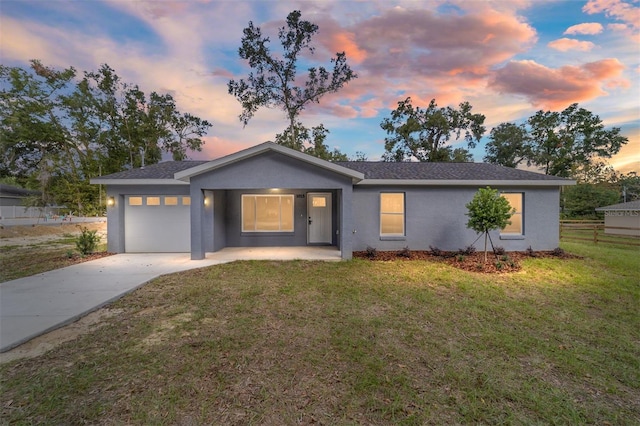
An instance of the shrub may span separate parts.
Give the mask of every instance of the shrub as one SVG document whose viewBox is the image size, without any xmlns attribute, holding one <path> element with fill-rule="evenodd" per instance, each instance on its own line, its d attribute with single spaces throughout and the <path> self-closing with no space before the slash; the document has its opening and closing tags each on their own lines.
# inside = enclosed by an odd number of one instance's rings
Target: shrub
<svg viewBox="0 0 640 426">
<path fill-rule="evenodd" d="M 436 247 L 434 247 L 430 245 L 429 247 L 431 255 L 438 257 L 442 256 L 443 254 L 442 250 Z"/>
<path fill-rule="evenodd" d="M 497 255 L 501 255 L 505 254 L 506 251 L 505 251 L 504 247 L 499 246 L 495 246 L 497 247 L 494 247 L 494 253 Z"/>
<path fill-rule="evenodd" d="M 526 250 L 526 254 L 531 257 L 537 257 L 537 255 L 530 245 Z"/>
<path fill-rule="evenodd" d="M 411 252 L 408 246 L 407 246 L 398 252 L 398 256 L 408 258 L 412 257 L 411 256 Z"/>
<path fill-rule="evenodd" d="M 372 259 L 376 257 L 377 253 L 377 249 L 373 247 L 367 246 L 366 249 L 366 254 L 368 258 Z"/>
<path fill-rule="evenodd" d="M 467 246 L 465 249 L 458 249 L 458 252 L 459 254 L 468 255 L 466 256 L 471 255 L 476 252 L 476 248 L 474 246 L 470 245 L 471 246 Z"/>
<path fill-rule="evenodd" d="M 81 227 L 81 233 L 78 237 L 76 241 L 76 247 L 81 255 L 85 256 L 94 252 L 97 246 L 100 241 L 101 237 L 98 235 L 96 230 L 89 230 L 85 227 Z"/>
</svg>

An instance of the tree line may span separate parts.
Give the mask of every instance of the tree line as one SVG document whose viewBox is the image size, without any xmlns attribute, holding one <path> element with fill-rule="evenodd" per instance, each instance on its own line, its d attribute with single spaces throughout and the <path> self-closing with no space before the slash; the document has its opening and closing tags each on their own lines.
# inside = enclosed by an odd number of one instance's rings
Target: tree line
<svg viewBox="0 0 640 426">
<path fill-rule="evenodd" d="M 188 151 L 200 151 L 204 142 L 202 138 L 211 126 L 209 122 L 191 114 L 180 112 L 171 94 L 144 93 L 138 85 L 124 82 L 106 63 L 96 71 L 86 71 L 80 75 L 73 66 L 59 71 L 33 59 L 28 69 L 0 65 L 0 177 L 5 181 L 40 190 L 43 196 L 30 201 L 35 207 L 50 204 L 63 205 L 79 214 L 91 215 L 102 213 L 97 186 L 88 184 L 90 178 L 159 162 L 165 153 L 176 160 L 185 159 Z"/>
<path fill-rule="evenodd" d="M 0 66 L 0 178 L 8 178 L 24 186 L 42 190 L 43 196 L 38 202 L 64 204 L 88 215 L 100 211 L 97 188 L 89 184 L 89 178 L 158 162 L 165 153 L 176 160 L 185 159 L 189 151 L 200 151 L 211 123 L 189 113 L 179 112 L 172 95 L 153 92 L 147 95 L 137 85 L 123 82 L 106 63 L 97 70 L 80 74 L 72 67 L 57 71 L 34 59 L 29 69 Z M 318 103 L 325 94 L 337 92 L 358 76 L 349 66 L 345 52 L 337 52 L 328 66 L 312 66 L 303 71 L 301 65 L 313 62 L 313 37 L 319 30 L 317 25 L 303 19 L 299 10 L 287 14 L 286 25 L 278 30 L 279 46 L 272 46 L 270 37 L 251 22 L 244 30 L 237 56 L 251 68 L 247 78 L 228 81 L 228 91 L 243 107 L 238 119 L 246 126 L 260 108 L 276 108 L 283 111 L 289 125 L 274 137 L 276 143 L 331 161 L 344 161 L 350 159 L 337 149 L 331 150 L 325 143 L 329 130 L 322 124 L 308 129 L 300 120 L 300 115 L 309 104 Z M 583 214 L 600 205 L 613 204 L 624 191 L 632 199 L 638 198 L 640 184 L 636 174 L 621 175 L 601 161 L 614 155 L 629 141 L 620 134 L 620 128 L 606 129 L 598 116 L 575 103 L 560 112 L 539 110 L 522 124 L 502 123 L 490 130 L 483 161 L 510 167 L 533 166 L 550 175 L 576 178 L 581 185 L 567 189 L 563 195 L 563 207 L 571 214 Z M 476 147 L 486 133 L 485 116 L 474 112 L 468 101 L 455 106 L 439 107 L 434 98 L 426 107 L 416 106 L 408 96 L 379 124 L 386 134 L 382 161 L 417 161 L 468 162 L 474 160 L 470 150 Z M 453 148 L 450 143 L 463 140 L 466 147 Z M 364 153 L 356 153 L 354 160 L 366 160 Z"/>
</svg>

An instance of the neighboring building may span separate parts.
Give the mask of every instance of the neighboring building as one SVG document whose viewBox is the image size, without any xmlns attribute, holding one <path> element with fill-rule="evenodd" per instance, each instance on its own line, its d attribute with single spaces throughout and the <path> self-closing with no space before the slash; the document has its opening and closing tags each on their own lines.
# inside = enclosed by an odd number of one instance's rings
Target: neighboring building
<svg viewBox="0 0 640 426">
<path fill-rule="evenodd" d="M 446 251 L 464 248 L 476 240 L 477 234 L 466 227 L 466 204 L 470 202 L 479 188 L 488 186 L 500 190 L 516 210 L 511 223 L 504 231 L 491 233 L 494 243 L 508 251 L 553 249 L 559 245 L 559 190 L 561 186 L 576 184 L 571 180 L 484 163 L 425 163 L 351 162 L 331 163 L 273 143 L 265 143 L 213 161 L 167 162 L 92 179 L 91 183 L 107 185 L 108 250 L 114 252 L 191 252 L 192 259 L 203 259 L 206 253 L 227 247 L 331 245 L 340 249 L 342 258 L 351 259 L 352 252 L 374 247 L 378 250 L 395 250 L 408 247 L 412 250 L 428 250 L 430 245 Z"/>
<path fill-rule="evenodd" d="M 640 200 L 623 203 L 602 207 L 596 208 L 596 211 L 604 212 L 605 226 L 605 234 L 609 234 L 635 236 L 640 236 Z M 617 228 L 628 228 L 626 229 L 615 229 Z"/>
<path fill-rule="evenodd" d="M 0 184 L 0 206 L 22 206 L 24 199 L 30 196 L 36 195 L 40 195 L 40 192 L 21 188 L 12 185 Z"/>
</svg>

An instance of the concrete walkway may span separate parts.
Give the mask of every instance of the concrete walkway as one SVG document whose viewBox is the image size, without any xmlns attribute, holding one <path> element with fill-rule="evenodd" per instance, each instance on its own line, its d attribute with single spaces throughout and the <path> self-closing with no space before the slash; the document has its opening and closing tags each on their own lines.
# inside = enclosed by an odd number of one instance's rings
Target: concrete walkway
<svg viewBox="0 0 640 426">
<path fill-rule="evenodd" d="M 333 247 L 294 247 L 286 248 L 275 247 L 271 248 L 228 248 L 215 253 L 208 253 L 205 260 L 191 261 L 189 253 L 171 254 L 119 254 L 11 281 L 0 283 L 0 353 L 5 352 L 40 335 L 73 322 L 85 315 L 106 305 L 133 291 L 153 279 L 162 275 L 239 260 L 254 259 L 288 260 L 293 259 L 328 260 L 340 260 L 340 251 Z"/>
</svg>

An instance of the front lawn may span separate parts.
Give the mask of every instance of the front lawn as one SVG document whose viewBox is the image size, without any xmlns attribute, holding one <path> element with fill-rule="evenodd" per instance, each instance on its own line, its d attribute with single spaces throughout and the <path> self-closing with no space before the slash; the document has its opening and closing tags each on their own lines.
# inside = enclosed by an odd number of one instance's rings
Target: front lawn
<svg viewBox="0 0 640 426">
<path fill-rule="evenodd" d="M 462 271 L 446 264 L 427 261 L 274 262 L 264 261 L 238 262 L 162 277 L 114 304 L 122 313 L 94 332 L 67 343 L 35 359 L 16 361 L 0 367 L 2 420 L 18 424 L 310 424 L 621 424 L 640 424 L 640 271 L 637 248 L 611 248 L 565 243 L 562 248 L 585 259 L 532 258 L 524 260 L 521 272 L 493 275 Z"/>
</svg>

